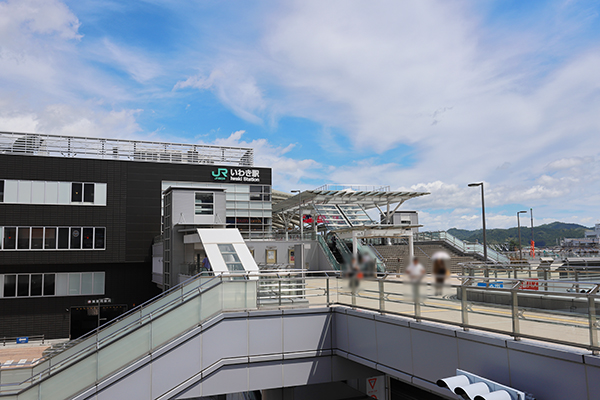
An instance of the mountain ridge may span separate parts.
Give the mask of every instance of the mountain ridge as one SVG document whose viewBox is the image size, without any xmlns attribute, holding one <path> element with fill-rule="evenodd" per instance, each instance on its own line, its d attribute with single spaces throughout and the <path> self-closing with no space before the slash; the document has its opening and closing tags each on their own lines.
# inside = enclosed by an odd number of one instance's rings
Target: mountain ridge
<svg viewBox="0 0 600 400">
<path fill-rule="evenodd" d="M 554 246 L 563 238 L 584 238 L 586 230 L 593 229 L 585 226 L 573 223 L 566 223 L 558 221 L 534 227 L 534 236 L 536 247 Z M 518 227 L 512 227 L 504 229 L 486 229 L 486 238 L 489 244 L 498 244 L 511 243 L 518 246 Z M 470 230 L 451 228 L 447 232 L 460 239 L 468 242 L 483 241 L 483 229 Z M 521 226 L 521 246 L 529 246 L 531 238 L 531 227 Z"/>
</svg>

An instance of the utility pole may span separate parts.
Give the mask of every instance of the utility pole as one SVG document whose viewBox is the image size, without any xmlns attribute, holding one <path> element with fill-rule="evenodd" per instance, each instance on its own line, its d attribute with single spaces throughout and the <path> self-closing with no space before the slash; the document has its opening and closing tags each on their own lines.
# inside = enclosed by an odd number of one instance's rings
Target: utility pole
<svg viewBox="0 0 600 400">
<path fill-rule="evenodd" d="M 518 229 L 519 247 L 520 260 L 522 260 L 522 247 L 521 241 L 520 222 L 520 214 L 525 213 L 527 212 L 525 211 L 519 211 L 518 213 L 517 211 Z"/>
<path fill-rule="evenodd" d="M 472 183 L 468 184 L 468 187 L 475 187 L 480 186 L 481 188 L 482 210 L 482 217 L 483 237 L 484 262 L 488 263 L 487 252 L 486 230 L 485 213 L 484 188 L 484 185 L 482 181 L 478 183 Z M 487 276 L 487 267 L 486 269 L 486 278 Z"/>
<path fill-rule="evenodd" d="M 533 213 L 532 208 L 530 208 L 531 222 L 531 252 L 530 252 L 532 257 L 535 258 L 535 249 L 534 232 L 533 217 Z"/>
</svg>

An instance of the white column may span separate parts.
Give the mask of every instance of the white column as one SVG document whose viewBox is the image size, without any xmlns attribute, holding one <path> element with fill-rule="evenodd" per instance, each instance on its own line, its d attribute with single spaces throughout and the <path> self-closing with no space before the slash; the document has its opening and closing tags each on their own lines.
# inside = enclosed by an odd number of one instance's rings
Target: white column
<svg viewBox="0 0 600 400">
<path fill-rule="evenodd" d="M 356 231 L 353 231 L 352 234 L 353 252 L 353 257 L 354 261 L 358 262 L 357 256 L 358 250 L 357 251 L 358 245 L 357 247 L 358 242 L 356 234 Z"/>
<path fill-rule="evenodd" d="M 304 214 L 301 206 L 299 210 L 300 219 L 299 224 L 300 222 L 300 239 L 302 240 L 304 239 L 303 234 L 303 224 L 304 226 L 303 220 L 303 216 Z"/>
<path fill-rule="evenodd" d="M 411 230 L 408 237 L 409 239 L 409 264 L 412 263 L 412 259 L 414 258 L 414 239 L 413 235 L 412 230 Z"/>
</svg>

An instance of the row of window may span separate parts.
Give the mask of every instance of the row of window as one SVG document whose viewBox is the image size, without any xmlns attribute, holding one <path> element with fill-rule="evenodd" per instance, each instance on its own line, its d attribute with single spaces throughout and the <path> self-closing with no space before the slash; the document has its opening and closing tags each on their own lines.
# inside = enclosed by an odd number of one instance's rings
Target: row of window
<svg viewBox="0 0 600 400">
<path fill-rule="evenodd" d="M 0 227 L 0 250 L 105 250 L 106 228 L 102 227 Z"/>
<path fill-rule="evenodd" d="M 52 296 L 95 295 L 103 295 L 105 291 L 105 272 L 83 272 L 81 273 L 61 273 L 27 274 L 8 274 L 0 275 L 0 298 L 29 297 Z"/>
<path fill-rule="evenodd" d="M 106 205 L 107 187 L 107 183 L 65 182 L 35 181 L 25 180 L 0 180 L 0 203 L 33 204 L 74 205 Z"/>
</svg>

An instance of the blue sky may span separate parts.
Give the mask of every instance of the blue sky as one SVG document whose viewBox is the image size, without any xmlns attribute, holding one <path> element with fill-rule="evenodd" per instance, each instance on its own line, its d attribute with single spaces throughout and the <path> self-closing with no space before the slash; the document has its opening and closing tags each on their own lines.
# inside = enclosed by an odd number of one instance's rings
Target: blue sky
<svg viewBox="0 0 600 400">
<path fill-rule="evenodd" d="M 489 227 L 515 226 L 515 211 L 533 207 L 537 224 L 558 220 L 592 225 L 600 219 L 600 40 L 599 1 L 379 1 L 207 1 L 191 2 L 159 1 L 109 1 L 10 0 L 0 2 L 0 130 L 254 146 L 258 165 L 274 167 L 274 187 L 283 190 L 308 189 L 327 183 L 390 185 L 392 189 L 431 191 L 432 195 L 405 203 L 404 208 L 419 210 L 426 229 L 477 228 L 481 225 L 478 192 L 465 186 L 472 181 L 485 181 Z"/>
</svg>

